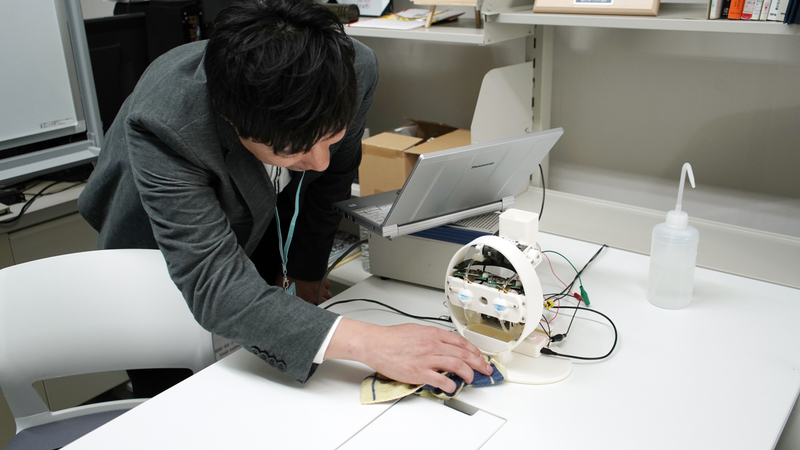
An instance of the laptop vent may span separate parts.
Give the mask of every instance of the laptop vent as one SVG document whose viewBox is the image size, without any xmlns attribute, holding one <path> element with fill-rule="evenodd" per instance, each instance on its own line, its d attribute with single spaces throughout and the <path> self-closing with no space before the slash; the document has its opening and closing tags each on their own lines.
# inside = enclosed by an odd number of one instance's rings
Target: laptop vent
<svg viewBox="0 0 800 450">
<path fill-rule="evenodd" d="M 496 230 L 499 222 L 499 214 L 495 212 L 492 212 L 454 222 L 453 224 L 458 226 L 485 230 L 489 232 Z"/>
</svg>

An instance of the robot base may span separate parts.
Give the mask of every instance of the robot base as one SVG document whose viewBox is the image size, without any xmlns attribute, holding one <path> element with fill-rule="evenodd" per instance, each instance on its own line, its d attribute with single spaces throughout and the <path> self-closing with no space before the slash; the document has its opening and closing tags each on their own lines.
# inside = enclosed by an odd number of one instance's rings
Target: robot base
<svg viewBox="0 0 800 450">
<path fill-rule="evenodd" d="M 497 359 L 504 364 L 507 370 L 507 375 L 506 380 L 513 383 L 534 385 L 555 383 L 565 379 L 572 373 L 572 363 L 570 360 L 549 356 L 532 357 L 515 351 L 511 351 L 496 356 Z"/>
</svg>

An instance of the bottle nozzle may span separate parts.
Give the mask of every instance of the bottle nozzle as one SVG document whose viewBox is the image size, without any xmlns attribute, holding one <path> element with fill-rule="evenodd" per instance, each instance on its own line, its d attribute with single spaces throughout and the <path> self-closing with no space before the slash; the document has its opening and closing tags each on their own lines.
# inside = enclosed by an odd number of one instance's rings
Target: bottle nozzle
<svg viewBox="0 0 800 450">
<path fill-rule="evenodd" d="M 666 224 L 671 227 L 676 228 L 685 228 L 688 224 L 688 213 L 681 211 L 682 198 L 683 194 L 686 175 L 688 173 L 690 182 L 693 189 L 695 186 L 695 182 L 692 169 L 690 163 L 685 163 L 682 168 L 677 201 L 676 207 L 674 210 L 667 212 Z"/>
<path fill-rule="evenodd" d="M 682 199 L 684 189 L 685 179 L 688 171 L 691 186 L 695 189 L 695 182 L 692 169 L 690 163 L 686 162 L 682 167 L 681 175 L 678 194 L 676 207 L 675 210 L 677 211 L 681 211 Z"/>
</svg>

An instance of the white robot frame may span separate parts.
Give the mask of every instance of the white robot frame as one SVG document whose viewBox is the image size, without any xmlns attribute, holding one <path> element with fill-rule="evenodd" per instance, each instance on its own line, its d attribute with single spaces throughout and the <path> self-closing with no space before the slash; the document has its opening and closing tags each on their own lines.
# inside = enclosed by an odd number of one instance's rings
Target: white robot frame
<svg viewBox="0 0 800 450">
<path fill-rule="evenodd" d="M 562 380 L 571 375 L 572 365 L 569 360 L 541 355 L 540 351 L 548 342 L 548 336 L 535 331 L 542 315 L 543 305 L 543 292 L 534 268 L 542 261 L 542 256 L 536 245 L 538 234 L 538 214 L 514 209 L 509 209 L 500 215 L 500 236 L 481 236 L 457 251 L 451 260 L 445 276 L 445 293 L 451 318 L 459 333 L 479 348 L 484 353 L 495 357 L 507 367 L 507 381 L 526 384 L 546 384 Z M 497 279 L 504 280 L 502 284 L 481 282 L 471 271 L 473 265 L 487 267 L 483 251 L 487 247 L 502 255 L 513 268 L 491 266 Z M 464 272 L 457 277 L 457 267 L 472 259 Z"/>
</svg>

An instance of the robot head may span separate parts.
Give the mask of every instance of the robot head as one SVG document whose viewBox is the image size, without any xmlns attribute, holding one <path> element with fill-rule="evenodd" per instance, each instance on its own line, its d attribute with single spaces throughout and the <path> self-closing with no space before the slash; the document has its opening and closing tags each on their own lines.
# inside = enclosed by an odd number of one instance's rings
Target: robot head
<svg viewBox="0 0 800 450">
<path fill-rule="evenodd" d="M 542 289 L 534 268 L 542 258 L 535 246 L 538 227 L 531 232 L 530 227 L 537 225 L 538 214 L 509 209 L 500 216 L 500 236 L 481 236 L 456 252 L 448 267 L 445 280 L 445 291 L 450 315 L 460 334 L 474 344 L 486 354 L 499 355 L 510 351 L 531 334 L 537 326 L 542 313 Z"/>
</svg>

